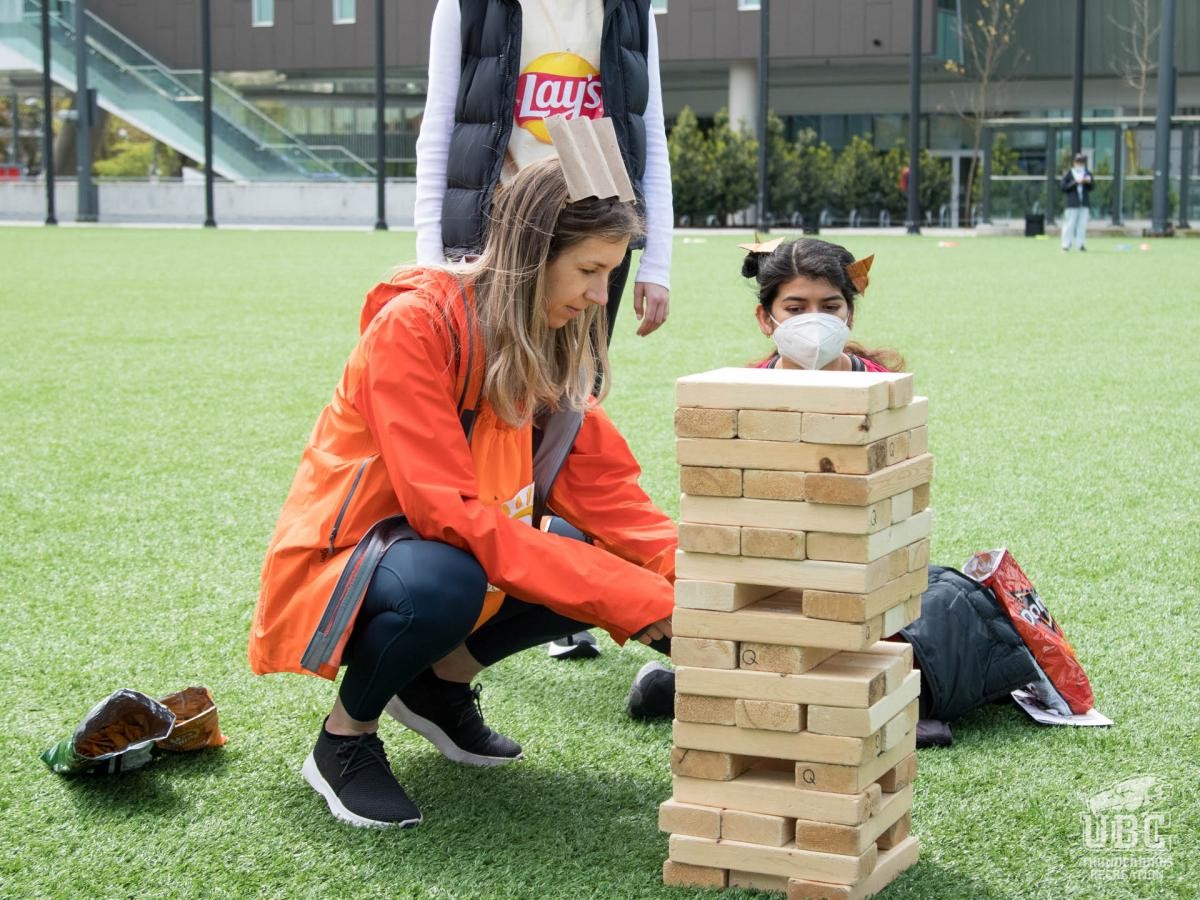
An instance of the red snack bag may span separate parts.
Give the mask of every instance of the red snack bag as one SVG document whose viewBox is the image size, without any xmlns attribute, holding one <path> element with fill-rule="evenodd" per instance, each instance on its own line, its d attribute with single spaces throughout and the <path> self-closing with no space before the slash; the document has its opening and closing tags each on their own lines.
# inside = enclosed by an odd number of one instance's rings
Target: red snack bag
<svg viewBox="0 0 1200 900">
<path fill-rule="evenodd" d="M 1004 548 L 976 553 L 963 568 L 963 573 L 991 589 L 1044 673 L 1074 714 L 1086 714 L 1094 705 L 1094 696 L 1087 676 L 1077 658 L 1073 648 L 1026 576 L 1010 553 Z"/>
</svg>

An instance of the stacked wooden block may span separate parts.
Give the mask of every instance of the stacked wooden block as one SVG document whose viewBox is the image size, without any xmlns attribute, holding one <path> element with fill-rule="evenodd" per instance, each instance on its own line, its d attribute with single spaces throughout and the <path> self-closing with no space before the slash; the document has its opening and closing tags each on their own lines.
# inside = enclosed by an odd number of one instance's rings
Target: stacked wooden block
<svg viewBox="0 0 1200 900">
<path fill-rule="evenodd" d="M 910 374 L 724 369 L 678 380 L 676 424 L 682 490 L 672 657 L 677 667 L 672 797 L 660 807 L 660 828 L 672 835 L 663 877 L 666 884 L 787 890 L 789 898 L 857 898 L 877 892 L 918 859 L 918 841 L 909 831 L 920 681 L 907 643 L 882 640 L 916 619 L 927 580 L 931 511 L 928 507 L 933 461 L 926 448 L 926 398 L 914 397 Z"/>
</svg>

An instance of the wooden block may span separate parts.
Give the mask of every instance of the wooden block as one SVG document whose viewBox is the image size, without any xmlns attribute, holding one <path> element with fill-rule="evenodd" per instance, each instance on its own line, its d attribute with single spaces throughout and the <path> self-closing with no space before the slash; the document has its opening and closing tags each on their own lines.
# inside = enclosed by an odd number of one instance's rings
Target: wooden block
<svg viewBox="0 0 1200 900">
<path fill-rule="evenodd" d="M 882 638 L 882 616 L 864 623 L 850 623 L 805 617 L 802 613 L 802 592 L 788 591 L 777 599 L 771 597 L 733 613 L 676 608 L 672 620 L 674 634 L 686 637 L 697 637 L 766 643 L 777 643 L 816 648 L 857 650 L 867 648 Z"/>
<path fill-rule="evenodd" d="M 915 730 L 904 737 L 897 745 L 881 754 L 862 763 L 849 765 L 814 761 L 796 761 L 796 786 L 806 789 L 842 793 L 858 793 L 876 781 L 903 759 L 915 750 Z"/>
<path fill-rule="evenodd" d="M 747 526 L 741 528 L 741 554 L 752 557 L 800 560 L 805 559 L 805 533 L 801 531 L 762 528 Z M 714 527 L 731 527 L 729 526 L 710 526 Z"/>
<path fill-rule="evenodd" d="M 790 412 L 743 409 L 739 411 L 737 425 L 739 437 L 754 440 L 781 441 L 801 441 L 802 414 L 798 412 Z"/>
<path fill-rule="evenodd" d="M 920 617 L 921 607 L 921 597 L 918 593 L 904 603 L 885 612 L 882 618 L 881 637 L 886 638 L 891 637 Z"/>
<path fill-rule="evenodd" d="M 883 587 L 866 594 L 857 594 L 812 590 L 804 590 L 803 595 L 802 611 L 807 617 L 849 622 L 864 622 L 879 616 L 896 605 L 905 602 L 908 597 L 923 590 L 927 583 L 927 572 L 922 583 L 921 572 L 888 581 Z"/>
<path fill-rule="evenodd" d="M 659 808 L 658 827 L 660 831 L 668 833 L 678 833 L 710 838 L 716 841 L 721 835 L 721 809 L 679 802 L 673 799 L 669 799 L 661 804 Z"/>
<path fill-rule="evenodd" d="M 926 425 L 928 405 L 927 398 L 917 397 L 910 405 L 897 409 L 891 409 L 870 415 L 848 415 L 805 413 L 801 434 L 802 441 L 814 443 L 864 445 L 901 433 L 909 432 Z"/>
<path fill-rule="evenodd" d="M 735 439 L 681 438 L 676 440 L 676 461 L 683 466 L 694 466 L 797 471 L 868 476 L 889 466 L 889 443 L 897 438 L 885 439 L 866 445 L 833 445 L 780 441 L 764 441 L 739 438 Z M 893 444 L 893 452 L 899 447 Z"/>
<path fill-rule="evenodd" d="M 909 433 L 905 432 L 884 439 L 885 453 L 885 466 L 892 466 L 909 458 Z"/>
<path fill-rule="evenodd" d="M 911 572 L 928 566 L 930 558 L 930 540 L 927 538 L 912 544 L 907 548 L 907 570 Z"/>
<path fill-rule="evenodd" d="M 889 646 L 892 642 L 880 641 L 862 651 L 842 651 L 838 653 L 825 664 L 822 671 L 828 673 L 839 672 L 852 673 L 857 671 L 873 675 L 882 671 L 885 677 L 885 694 L 890 694 L 901 688 L 913 671 L 912 664 L 911 647 L 905 644 L 901 645 L 909 650 L 909 654 L 897 653 L 877 652 L 875 648 Z"/>
<path fill-rule="evenodd" d="M 786 817 L 729 809 L 722 811 L 720 820 L 721 840 L 733 841 L 777 847 L 781 847 L 793 842 L 795 831 L 795 820 Z"/>
<path fill-rule="evenodd" d="M 797 733 L 804 729 L 804 707 L 798 704 L 783 703 L 774 701 L 739 699 L 735 699 L 735 723 L 738 728 Z"/>
<path fill-rule="evenodd" d="M 678 437 L 687 437 L 721 439 L 734 438 L 737 434 L 737 409 L 718 409 L 678 408 L 675 412 L 675 432 Z"/>
<path fill-rule="evenodd" d="M 663 885 L 678 887 L 713 888 L 724 889 L 727 885 L 727 870 L 708 866 L 687 864 L 668 859 L 663 863 Z"/>
<path fill-rule="evenodd" d="M 794 771 L 753 769 L 730 781 L 723 782 L 677 776 L 673 778 L 673 798 L 679 801 L 728 808 L 852 825 L 864 823 L 880 808 L 882 791 L 879 785 L 871 784 L 863 791 L 853 794 L 841 794 L 809 790 L 796 786 Z"/>
<path fill-rule="evenodd" d="M 676 405 L 682 407 L 755 409 L 852 414 L 867 414 L 881 411 L 889 406 L 891 390 L 888 385 L 895 379 L 888 373 L 833 372 L 785 369 L 755 369 L 731 367 L 683 377 L 676 381 Z"/>
<path fill-rule="evenodd" d="M 883 794 L 879 811 L 862 824 L 853 826 L 801 819 L 796 819 L 795 832 L 795 844 L 798 848 L 820 852 L 858 855 L 877 842 L 880 836 L 909 813 L 912 803 L 912 787 L 907 787 L 898 792 Z"/>
<path fill-rule="evenodd" d="M 930 501 L 930 484 L 926 484 L 914 486 L 913 490 L 914 494 L 914 504 L 913 508 L 914 514 L 928 508 Z"/>
<path fill-rule="evenodd" d="M 806 711 L 806 726 L 809 731 L 822 734 L 864 737 L 874 734 L 896 716 L 901 715 L 920 695 L 920 671 L 912 670 L 907 674 L 899 688 L 888 694 L 867 708 L 853 709 L 815 704 L 809 705 Z"/>
<path fill-rule="evenodd" d="M 909 459 L 924 454 L 928 452 L 928 430 L 927 426 L 920 426 L 909 431 L 909 447 L 908 451 Z"/>
<path fill-rule="evenodd" d="M 736 698 L 726 697 L 715 697 L 699 695 L 677 694 L 675 700 L 675 717 L 681 721 L 732 726 L 736 724 L 735 709 Z"/>
<path fill-rule="evenodd" d="M 919 843 L 916 837 L 911 836 L 893 849 L 878 852 L 876 865 L 871 874 L 862 882 L 853 886 L 827 883 L 811 880 L 793 879 L 789 881 L 787 900 L 861 900 L 879 893 L 907 869 L 916 864 L 919 859 Z"/>
<path fill-rule="evenodd" d="M 793 733 L 683 722 L 676 720 L 673 726 L 674 753 L 685 747 L 688 751 L 702 751 L 717 755 L 792 760 L 804 765 L 830 764 L 836 769 L 858 767 L 877 758 L 875 739 L 823 735 L 806 732 Z M 876 778 L 867 778 L 860 789 L 864 789 Z M 729 770 L 713 768 L 721 774 Z M 730 780 L 722 777 L 715 780 Z"/>
<path fill-rule="evenodd" d="M 778 591 L 778 587 L 771 585 L 757 585 L 738 583 L 701 581 L 678 579 L 675 583 L 675 603 L 677 607 L 732 612 L 754 603 Z"/>
<path fill-rule="evenodd" d="M 677 690 L 681 693 L 749 699 L 760 699 L 791 703 L 868 708 L 884 698 L 886 677 L 883 671 L 873 675 L 858 671 L 842 671 L 829 675 L 821 675 L 822 664 L 804 674 L 789 675 L 743 670 L 728 671 L 683 667 L 676 669 Z"/>
<path fill-rule="evenodd" d="M 678 577 L 695 580 L 741 582 L 815 589 L 849 593 L 869 593 L 887 584 L 889 567 L 887 559 L 879 559 L 866 564 L 805 560 L 799 561 L 694 553 L 679 550 L 676 556 L 676 572 Z"/>
<path fill-rule="evenodd" d="M 739 650 L 738 667 L 744 669 L 789 674 L 801 674 L 810 670 L 839 651 L 833 648 L 783 645 L 748 641 L 741 644 Z"/>
<path fill-rule="evenodd" d="M 829 533 L 823 530 L 808 531 L 806 550 L 809 559 L 864 564 L 869 563 L 902 549 L 927 537 L 931 531 L 932 511 L 928 509 L 898 523 L 869 535 Z M 901 562 L 901 573 L 908 568 Z M 684 526 L 680 525 L 681 535 Z"/>
<path fill-rule="evenodd" d="M 909 490 L 891 497 L 892 502 L 891 507 L 892 523 L 895 524 L 909 518 L 914 514 L 913 509 L 913 491 Z"/>
<path fill-rule="evenodd" d="M 677 861 L 756 871 L 765 874 L 828 880 L 838 883 L 853 884 L 868 877 L 876 865 L 879 850 L 873 846 L 858 857 L 816 853 L 789 847 L 771 847 L 748 843 L 722 840 L 718 842 L 685 835 L 675 835 L 670 838 L 670 858 Z"/>
<path fill-rule="evenodd" d="M 806 444 L 798 442 L 761 441 L 738 438 L 731 440 L 700 438 L 677 438 L 676 443 L 676 462 L 682 466 L 692 466 L 820 472 L 821 448 L 829 445 Z M 881 460 L 883 455 L 881 451 L 874 451 Z M 867 462 L 864 452 L 862 462 Z"/>
<path fill-rule="evenodd" d="M 889 749 L 899 743 L 907 733 L 915 728 L 919 720 L 919 702 L 915 699 L 899 714 L 887 722 L 879 733 L 882 735 L 882 747 L 880 753 L 885 748 Z"/>
<path fill-rule="evenodd" d="M 911 834 L 911 812 L 906 811 L 900 819 L 880 835 L 876 843 L 879 850 L 888 850 L 897 846 Z"/>
<path fill-rule="evenodd" d="M 773 500 L 800 501 L 804 499 L 804 480 L 807 473 L 775 470 L 746 469 L 743 473 L 743 484 L 742 495 L 749 498 Z"/>
<path fill-rule="evenodd" d="M 683 522 L 783 529 L 787 530 L 866 534 L 874 533 L 891 526 L 891 501 L 886 499 L 862 506 L 849 506 L 748 498 L 725 498 L 685 495 L 680 497 L 680 518 Z"/>
<path fill-rule="evenodd" d="M 784 876 L 767 875 L 758 873 L 734 870 L 729 870 L 728 887 L 767 892 L 782 893 L 786 892 L 790 880 Z"/>
<path fill-rule="evenodd" d="M 889 384 L 889 407 L 893 409 L 902 408 L 911 404 L 914 399 L 914 384 L 912 375 L 908 373 L 888 373 L 890 377 Z"/>
<path fill-rule="evenodd" d="M 679 524 L 679 547 L 690 552 L 712 553 L 736 556 L 740 554 L 740 528 L 736 526 L 691 523 L 684 521 Z"/>
<path fill-rule="evenodd" d="M 750 766 L 751 760 L 736 754 L 688 747 L 674 746 L 671 752 L 671 771 L 677 775 L 710 780 L 725 781 L 731 780 L 746 771 Z M 725 726 L 697 725 L 693 723 L 686 723 L 689 727 L 708 728 L 716 728 Z"/>
<path fill-rule="evenodd" d="M 881 776 L 877 781 L 882 790 L 889 793 L 899 791 L 912 783 L 917 774 L 917 755 L 913 753 L 906 757 Z"/>
<path fill-rule="evenodd" d="M 805 498 L 807 502 L 854 506 L 863 506 L 871 504 L 926 484 L 932 479 L 934 465 L 932 455 L 924 454 L 897 463 L 873 474 L 837 474 L 814 472 L 806 475 L 804 484 Z"/>
<path fill-rule="evenodd" d="M 677 665 L 722 669 L 734 669 L 738 667 L 739 658 L 738 645 L 734 641 L 674 636 L 671 641 L 671 659 Z"/>
<path fill-rule="evenodd" d="M 741 497 L 742 493 L 743 475 L 741 469 L 683 466 L 680 470 L 680 488 L 682 492 L 699 496 Z"/>
</svg>

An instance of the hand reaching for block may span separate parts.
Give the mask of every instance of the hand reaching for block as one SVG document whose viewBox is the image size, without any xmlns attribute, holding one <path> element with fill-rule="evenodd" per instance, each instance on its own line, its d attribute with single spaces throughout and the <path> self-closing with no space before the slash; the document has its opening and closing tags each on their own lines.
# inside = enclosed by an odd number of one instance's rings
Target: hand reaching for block
<svg viewBox="0 0 1200 900">
<path fill-rule="evenodd" d="M 668 640 L 673 636 L 671 618 L 667 617 L 652 623 L 632 636 L 643 644 L 650 645 L 657 640 Z"/>
</svg>

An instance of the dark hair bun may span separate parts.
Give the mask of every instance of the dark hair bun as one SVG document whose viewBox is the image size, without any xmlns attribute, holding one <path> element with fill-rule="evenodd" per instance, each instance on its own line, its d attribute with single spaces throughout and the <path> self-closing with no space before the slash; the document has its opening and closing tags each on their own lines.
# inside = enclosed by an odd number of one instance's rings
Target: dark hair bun
<svg viewBox="0 0 1200 900">
<path fill-rule="evenodd" d="M 759 274 L 761 257 L 766 254 L 762 254 L 755 252 L 749 252 L 746 256 L 743 262 L 741 272 L 742 276 L 746 278 L 757 278 Z"/>
</svg>

